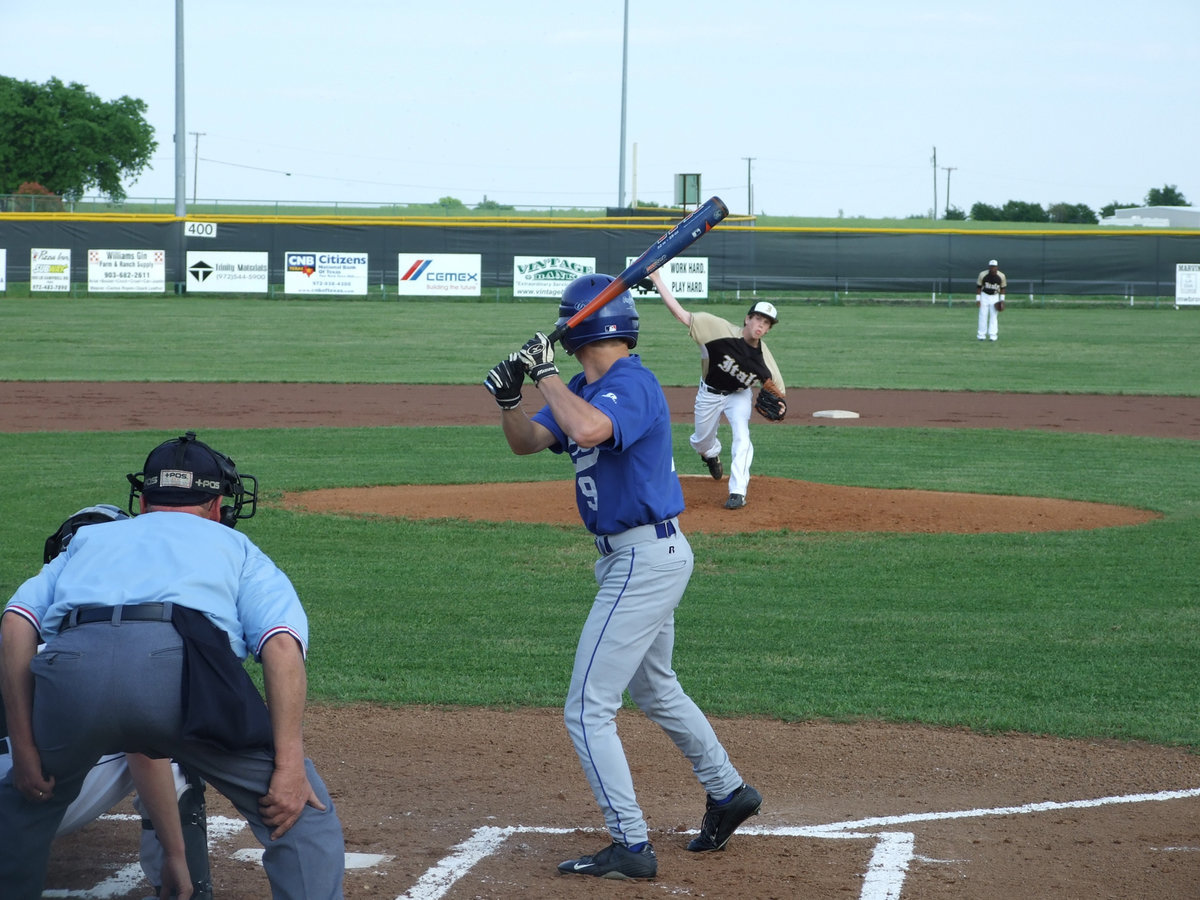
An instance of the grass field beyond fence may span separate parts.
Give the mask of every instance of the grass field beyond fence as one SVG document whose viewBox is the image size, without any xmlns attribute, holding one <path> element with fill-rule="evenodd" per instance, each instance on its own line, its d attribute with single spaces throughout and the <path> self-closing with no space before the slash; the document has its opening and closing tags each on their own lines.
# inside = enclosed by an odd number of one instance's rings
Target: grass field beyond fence
<svg viewBox="0 0 1200 900">
<path fill-rule="evenodd" d="M 1162 513 L 1149 525 L 1089 531 L 965 536 L 781 532 L 725 536 L 693 535 L 698 567 L 680 610 L 676 667 L 685 686 L 710 714 L 849 720 L 864 718 L 1080 737 L 1136 739 L 1200 749 L 1195 696 L 1200 677 L 1200 470 L 1197 441 L 979 429 L 755 427 L 755 474 L 855 485 L 1031 495 L 1126 504 Z M 290 573 L 311 618 L 310 692 L 315 702 L 557 707 L 565 692 L 577 635 L 594 589 L 591 544 L 581 527 L 303 515 L 283 510 L 277 500 L 284 490 L 347 485 L 564 480 L 570 467 L 558 456 L 512 457 L 496 427 L 210 430 L 201 435 L 262 480 L 264 506 L 242 528 Z M 264 380 L 477 383 L 492 362 L 553 321 L 554 304 L 407 304 L 89 299 L 84 301 L 0 301 L 0 379 Z M 1016 310 L 1001 317 L 1001 342 L 980 347 L 974 339 L 974 309 L 785 307 L 771 342 L 791 385 L 1197 395 L 1195 360 L 1200 317 L 1190 310 Z M 1 434 L 0 592 L 7 596 L 38 567 L 43 540 L 70 511 L 95 502 L 126 503 L 125 477 L 168 432 Z M 657 307 L 643 309 L 641 350 L 668 384 L 693 384 L 697 353 L 681 327 Z M 676 457 L 686 459 L 688 427 L 675 426 Z"/>
</svg>

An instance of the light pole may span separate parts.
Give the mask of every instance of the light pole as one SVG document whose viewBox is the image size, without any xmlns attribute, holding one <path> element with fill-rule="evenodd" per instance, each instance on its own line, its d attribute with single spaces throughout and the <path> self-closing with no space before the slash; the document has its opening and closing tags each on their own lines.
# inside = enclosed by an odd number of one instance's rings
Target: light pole
<svg viewBox="0 0 1200 900">
<path fill-rule="evenodd" d="M 175 152 L 175 214 L 178 219 L 186 215 L 186 151 L 184 143 L 186 136 L 185 132 L 184 77 L 184 29 L 183 0 L 176 0 L 175 7 L 175 130 L 174 134 Z"/>
<path fill-rule="evenodd" d="M 619 170 L 618 208 L 624 208 L 625 170 L 626 113 L 627 77 L 628 44 L 629 0 L 624 1 L 624 11 L 621 96 L 620 141 Z"/>
</svg>

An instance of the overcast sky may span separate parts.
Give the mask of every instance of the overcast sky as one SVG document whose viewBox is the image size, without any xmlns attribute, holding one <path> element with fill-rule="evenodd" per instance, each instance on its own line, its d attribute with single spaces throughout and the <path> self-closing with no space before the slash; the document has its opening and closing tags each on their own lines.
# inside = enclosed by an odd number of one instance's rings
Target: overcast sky
<svg viewBox="0 0 1200 900">
<path fill-rule="evenodd" d="M 675 173 L 700 173 L 703 195 L 719 194 L 736 214 L 748 209 L 775 215 L 906 217 L 950 204 L 967 211 L 974 202 L 1084 203 L 1097 210 L 1110 201 L 1140 203 L 1149 188 L 1172 184 L 1200 207 L 1200 72 L 1197 68 L 1200 3 L 1195 0 L 996 0 L 987 4 L 957 0 L 629 0 L 624 198 L 672 204 Z M 623 0 L 185 0 L 187 198 L 304 201 L 430 202 L 451 195 L 472 206 L 485 198 L 520 206 L 616 206 L 620 195 Z M 144 99 L 159 145 L 152 167 L 127 188 L 130 198 L 175 196 L 175 21 L 173 0 L 0 0 L 0 74 L 24 80 L 79 82 L 106 101 L 125 95 Z"/>
</svg>

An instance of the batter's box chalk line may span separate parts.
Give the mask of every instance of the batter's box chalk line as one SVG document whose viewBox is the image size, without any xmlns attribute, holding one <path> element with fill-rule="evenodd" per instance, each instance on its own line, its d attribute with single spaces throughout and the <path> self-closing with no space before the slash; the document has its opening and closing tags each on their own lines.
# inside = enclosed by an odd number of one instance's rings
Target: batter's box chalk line
<svg viewBox="0 0 1200 900">
<path fill-rule="evenodd" d="M 1097 808 L 1114 805 L 1159 802 L 1200 797 L 1200 788 L 1195 788 L 1060 802 L 1050 801 L 1011 806 L 885 816 L 807 826 L 743 826 L 738 833 L 743 836 L 825 839 L 875 840 L 875 845 L 864 877 L 858 900 L 900 900 L 905 877 L 912 862 L 953 863 L 915 855 L 915 835 L 898 827 L 927 822 L 1034 814 L 1061 810 Z M 560 835 L 597 829 L 537 827 L 533 826 L 482 826 L 423 874 L 415 885 L 395 900 L 439 900 L 477 864 L 496 853 L 507 839 L 518 834 Z M 144 877 L 139 862 L 124 866 L 92 888 L 83 890 L 46 890 L 42 898 L 87 898 L 93 900 L 122 897 L 144 885 Z M 224 817 L 208 818 L 209 851 L 244 828 L 244 820 Z M 387 863 L 394 857 L 377 854 L 346 853 L 347 869 L 370 868 Z M 261 863 L 261 849 L 235 850 L 231 858 Z M 103 820 L 134 820 L 140 817 L 128 815 L 105 815 Z M 1196 850 L 1200 848 L 1163 848 Z"/>
<path fill-rule="evenodd" d="M 1051 801 L 1015 806 L 887 816 L 809 826 L 782 827 L 750 826 L 739 829 L 738 835 L 827 839 L 872 839 L 876 841 L 859 896 L 860 900 L 899 900 L 909 865 L 915 859 L 925 860 L 914 855 L 915 835 L 904 831 L 876 830 L 923 822 L 1030 814 L 1059 810 L 1096 808 L 1111 805 L 1153 802 L 1200 797 L 1200 788 L 1061 802 Z M 478 863 L 496 852 L 509 837 L 518 834 L 567 834 L 586 829 L 519 826 L 502 827 L 485 826 L 476 829 L 469 838 L 452 848 L 452 852 L 428 870 L 411 889 L 399 896 L 396 900 L 439 900 Z"/>
</svg>

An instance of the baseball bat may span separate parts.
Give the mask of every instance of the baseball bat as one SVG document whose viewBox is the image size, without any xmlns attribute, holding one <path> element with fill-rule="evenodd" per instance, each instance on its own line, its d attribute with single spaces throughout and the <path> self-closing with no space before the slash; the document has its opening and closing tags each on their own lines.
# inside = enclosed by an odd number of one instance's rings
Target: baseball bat
<svg viewBox="0 0 1200 900">
<path fill-rule="evenodd" d="M 557 343 L 566 332 L 679 254 L 727 217 L 728 208 L 719 197 L 714 196 L 699 206 L 664 234 L 587 304 L 576 312 L 562 325 L 555 328 L 548 336 L 550 343 Z"/>
</svg>

